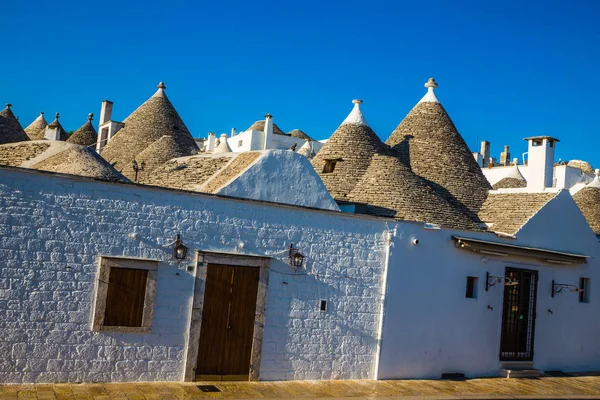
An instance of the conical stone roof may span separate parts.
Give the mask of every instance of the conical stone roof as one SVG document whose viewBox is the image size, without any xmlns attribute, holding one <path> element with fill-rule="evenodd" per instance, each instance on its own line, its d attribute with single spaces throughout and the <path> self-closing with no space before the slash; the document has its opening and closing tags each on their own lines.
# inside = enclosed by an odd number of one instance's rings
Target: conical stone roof
<svg viewBox="0 0 600 400">
<path fill-rule="evenodd" d="M 477 213 L 485 200 L 490 186 L 468 147 L 447 113 L 436 97 L 433 90 L 438 85 L 431 79 L 424 85 L 428 88 L 428 92 L 410 112 L 393 132 L 386 142 L 396 151 L 401 159 L 418 175 L 426 179 L 436 190 L 473 219 L 477 221 Z"/>
<path fill-rule="evenodd" d="M 510 188 L 523 188 L 527 186 L 527 182 L 523 176 L 520 172 L 517 165 L 513 165 L 508 175 L 503 178 L 492 186 L 493 189 Z"/>
<path fill-rule="evenodd" d="M 27 127 L 24 130 L 30 140 L 40 140 L 44 138 L 45 129 L 48 124 L 44 117 L 44 113 L 40 111 L 40 115 Z"/>
<path fill-rule="evenodd" d="M 264 132 L 265 120 L 257 120 L 259 121 L 254 122 L 246 131 L 250 130 L 254 130 Z M 278 127 L 277 124 L 273 123 L 273 133 L 279 135 L 290 136 L 287 134 Z"/>
<path fill-rule="evenodd" d="M 593 181 L 584 188 L 578 191 L 573 197 L 574 200 L 579 207 L 586 220 L 596 235 L 600 235 L 600 181 L 597 175 Z"/>
<path fill-rule="evenodd" d="M 390 150 L 389 154 L 375 154 L 372 159 L 368 168 L 347 198 L 351 201 L 367 204 L 367 210 L 370 214 L 408 220 L 437 224 L 441 226 L 463 229 L 477 229 L 477 225 L 468 217 L 460 212 L 448 202 L 421 178 L 415 174 L 394 154 Z"/>
<path fill-rule="evenodd" d="M 139 167 L 143 166 L 143 170 L 138 170 L 138 182 L 142 183 L 146 183 L 154 173 L 152 172 L 170 160 L 181 157 L 189 156 L 189 149 L 187 145 L 178 140 L 174 136 L 165 135 L 153 143 L 136 156 L 136 161 Z"/>
<path fill-rule="evenodd" d="M 232 152 L 232 150 L 229 145 L 226 138 L 222 137 L 222 139 L 221 137 L 218 145 L 217 145 L 213 151 L 213 154 L 225 153 Z"/>
<path fill-rule="evenodd" d="M 91 112 L 88 116 L 88 121 L 73 133 L 67 140 L 67 142 L 81 145 L 86 146 L 94 145 L 97 141 L 97 132 L 92 124 L 93 115 Z"/>
<path fill-rule="evenodd" d="M 313 148 L 312 141 L 308 140 L 300 147 L 300 149 L 296 152 L 298 153 L 305 156 L 310 159 L 314 158 L 315 153 Z"/>
<path fill-rule="evenodd" d="M 313 141 L 315 139 L 313 139 L 301 130 L 299 129 L 295 129 L 289 132 L 289 134 L 290 136 L 302 139 L 309 141 Z"/>
<path fill-rule="evenodd" d="M 10 104 L 6 104 L 6 108 L 0 112 L 0 144 L 3 144 L 30 140 L 29 139 L 22 127 L 12 111 Z"/>
<path fill-rule="evenodd" d="M 134 179 L 135 173 L 132 166 L 133 159 L 150 145 L 165 135 L 173 137 L 178 143 L 178 148 L 185 149 L 185 155 L 191 155 L 198 152 L 198 148 L 192 136 L 164 92 L 165 85 L 161 82 L 156 93 L 123 121 L 124 125 L 106 145 L 101 152 L 102 156 L 130 179 Z"/>
<path fill-rule="evenodd" d="M 354 188 L 368 168 L 372 157 L 376 154 L 387 154 L 387 148 L 367 123 L 360 109 L 361 100 L 353 100 L 354 108 L 346 119 L 336 130 L 311 161 L 316 171 L 335 200 L 348 200 L 347 196 Z M 331 167 L 334 163 L 332 172 L 327 172 Z"/>
</svg>

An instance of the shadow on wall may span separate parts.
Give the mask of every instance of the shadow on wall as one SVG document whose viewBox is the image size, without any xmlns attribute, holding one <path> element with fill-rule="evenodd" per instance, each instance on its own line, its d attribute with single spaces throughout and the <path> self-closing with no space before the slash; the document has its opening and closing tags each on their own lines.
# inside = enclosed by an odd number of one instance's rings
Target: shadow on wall
<svg viewBox="0 0 600 400">
<path fill-rule="evenodd" d="M 347 379 L 355 377 L 352 369 L 357 363 L 361 363 L 364 370 L 372 371 L 377 342 L 378 313 L 373 311 L 379 309 L 380 293 L 366 282 L 335 271 L 327 271 L 323 274 L 317 274 L 319 263 L 310 259 L 303 269 L 295 273 L 284 261 L 272 260 L 267 303 L 261 380 L 326 379 Z M 368 368 L 364 368 L 366 363 L 370 364 Z M 368 301 L 370 296 L 375 301 Z"/>
</svg>

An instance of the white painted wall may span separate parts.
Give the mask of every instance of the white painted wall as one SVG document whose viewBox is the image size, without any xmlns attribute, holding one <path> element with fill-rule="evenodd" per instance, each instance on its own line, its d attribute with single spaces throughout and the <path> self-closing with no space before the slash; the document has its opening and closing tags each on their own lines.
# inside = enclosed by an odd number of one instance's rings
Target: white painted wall
<svg viewBox="0 0 600 400">
<path fill-rule="evenodd" d="M 541 370 L 585 371 L 600 369 L 600 342 L 596 339 L 600 328 L 598 313 L 600 305 L 599 243 L 566 190 L 544 207 L 517 235 L 517 240 L 503 239 L 487 233 L 466 232 L 447 230 L 427 230 L 416 224 L 398 224 L 389 262 L 381 354 L 378 379 L 409 378 L 439 378 L 442 373 L 461 372 L 469 376 L 497 375 L 500 368 L 499 357 L 503 299 L 503 288 L 498 285 L 485 292 L 485 272 L 495 276 L 504 276 L 505 267 L 539 270 L 535 340 L 534 367 Z M 593 257 L 587 265 L 563 266 L 537 263 L 530 259 L 514 259 L 480 255 L 455 248 L 451 234 L 457 234 L 469 237 L 586 254 Z M 551 281 L 577 284 L 581 276 L 591 278 L 591 302 L 587 304 L 579 303 L 577 293 L 562 293 L 551 299 Z M 465 298 L 466 276 L 478 276 L 478 299 Z M 419 238 L 419 245 L 412 245 L 412 238 Z"/>
<path fill-rule="evenodd" d="M 374 373 L 379 306 L 379 290 L 384 262 L 383 221 L 337 213 L 281 206 L 140 186 L 98 182 L 79 177 L 5 168 L 0 171 L 0 295 L 0 382 L 121 381 L 175 381 L 182 380 L 194 274 L 186 269 L 193 259 L 178 264 L 172 259 L 170 247 L 163 247 L 179 234 L 190 249 L 243 252 L 272 256 L 260 374 L 262 380 L 372 378 Z M 89 328 L 98 255 L 160 259 L 152 334 L 93 332 Z M 293 242 L 306 257 L 306 270 L 295 276 L 287 263 L 287 248 Z M 320 299 L 329 300 L 327 313 L 319 312 Z M 139 233 L 140 241 L 129 238 L 131 232 Z"/>
<path fill-rule="evenodd" d="M 258 150 L 263 150 L 264 146 L 264 132 L 252 130 L 248 130 L 228 139 L 227 140 L 233 152 L 240 152 Z M 270 149 L 279 149 L 286 150 L 290 148 L 293 144 L 297 143 L 296 152 L 305 142 L 305 140 L 289 136 L 277 135 L 273 134 L 270 143 Z M 319 151 L 324 144 L 313 140 L 313 146 L 315 153 Z M 240 139 L 242 142 L 242 146 L 239 146 Z"/>
<path fill-rule="evenodd" d="M 239 176 L 217 192 L 222 195 L 259 200 L 339 211 L 339 207 L 306 157 L 288 150 L 268 150 L 263 152 L 263 156 Z"/>
</svg>

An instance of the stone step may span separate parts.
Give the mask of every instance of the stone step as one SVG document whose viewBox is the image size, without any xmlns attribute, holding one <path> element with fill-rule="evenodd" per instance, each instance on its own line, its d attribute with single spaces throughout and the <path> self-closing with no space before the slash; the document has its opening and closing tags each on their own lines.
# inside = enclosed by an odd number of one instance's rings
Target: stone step
<svg viewBox="0 0 600 400">
<path fill-rule="evenodd" d="M 541 371 L 534 369 L 510 369 L 502 368 L 500 371 L 500 376 L 507 378 L 535 378 L 541 376 Z"/>
<path fill-rule="evenodd" d="M 533 366 L 533 361 L 501 361 L 500 363 L 500 367 L 504 369 L 534 369 Z"/>
</svg>

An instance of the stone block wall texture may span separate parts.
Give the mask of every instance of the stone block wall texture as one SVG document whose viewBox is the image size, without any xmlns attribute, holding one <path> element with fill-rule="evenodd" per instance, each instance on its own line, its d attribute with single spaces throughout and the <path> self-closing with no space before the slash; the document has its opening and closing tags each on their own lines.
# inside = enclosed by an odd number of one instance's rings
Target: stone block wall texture
<svg viewBox="0 0 600 400">
<path fill-rule="evenodd" d="M 385 252 L 384 235 L 385 221 L 298 208 L 278 206 L 154 188 L 108 183 L 46 173 L 0 168 L 0 373 L 0 382 L 178 381 L 183 379 L 195 271 L 187 272 L 187 266 L 195 264 L 192 257 L 179 264 L 172 259 L 170 243 L 178 233 L 191 250 L 242 252 L 271 256 L 260 379 L 265 380 L 298 379 L 355 379 L 374 378 L 381 286 Z M 135 257 L 160 260 L 152 332 L 148 334 L 92 332 L 90 326 L 98 261 L 100 255 L 118 257 Z M 287 264 L 287 249 L 292 242 L 306 255 L 305 268 L 296 274 Z M 327 313 L 319 310 L 320 300 L 328 300 Z M 139 234 L 139 241 L 128 236 L 133 232 Z"/>
</svg>

